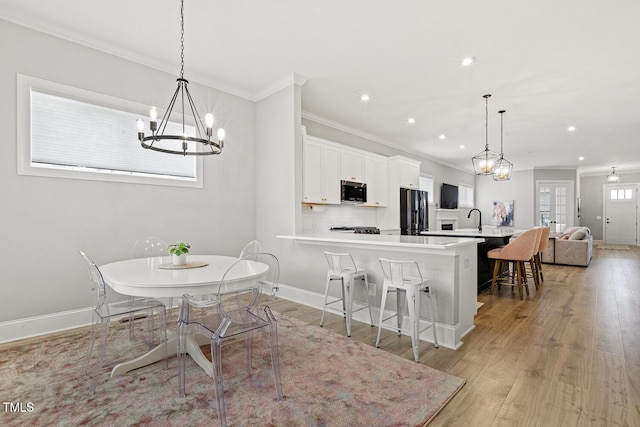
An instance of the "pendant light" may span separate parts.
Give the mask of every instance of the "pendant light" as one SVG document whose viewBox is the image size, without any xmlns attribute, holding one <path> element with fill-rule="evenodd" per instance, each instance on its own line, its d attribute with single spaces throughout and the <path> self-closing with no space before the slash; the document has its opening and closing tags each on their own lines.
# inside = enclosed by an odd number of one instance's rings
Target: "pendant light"
<svg viewBox="0 0 640 427">
<path fill-rule="evenodd" d="M 500 110 L 499 112 L 501 119 L 501 142 L 500 155 L 494 166 L 493 177 L 494 181 L 503 181 L 510 180 L 513 164 L 504 158 L 503 151 L 503 115 L 507 110 Z"/>
<path fill-rule="evenodd" d="M 607 181 L 610 183 L 616 183 L 620 181 L 620 175 L 618 175 L 615 171 L 615 167 L 612 167 L 612 171 L 607 177 Z"/>
<path fill-rule="evenodd" d="M 213 134 L 214 116 L 210 113 L 205 115 L 204 124 L 188 89 L 188 82 L 184 77 L 184 1 L 182 0 L 180 10 L 181 22 L 180 54 L 181 60 L 180 77 L 176 80 L 178 85 L 159 124 L 157 123 L 158 111 L 154 106 L 149 108 L 151 136 L 144 136 L 144 123 L 141 119 L 137 119 L 138 133 L 138 138 L 143 148 L 165 153 L 194 156 L 221 154 L 224 143 L 225 133 L 224 129 L 219 128 L 217 132 L 218 141 L 212 138 Z M 176 101 L 180 106 L 177 120 L 172 120 L 172 125 L 181 125 L 181 133 L 174 135 L 164 133 L 171 118 Z M 192 117 L 195 124 L 195 135 L 188 135 L 187 110 Z M 198 145 L 202 145 L 202 149 L 198 151 Z"/>
<path fill-rule="evenodd" d="M 489 94 L 483 96 L 485 99 L 486 121 L 485 122 L 485 150 L 472 158 L 475 175 L 491 175 L 494 171 L 495 163 L 499 157 L 496 153 L 489 150 L 488 141 L 488 98 L 492 96 Z"/>
</svg>

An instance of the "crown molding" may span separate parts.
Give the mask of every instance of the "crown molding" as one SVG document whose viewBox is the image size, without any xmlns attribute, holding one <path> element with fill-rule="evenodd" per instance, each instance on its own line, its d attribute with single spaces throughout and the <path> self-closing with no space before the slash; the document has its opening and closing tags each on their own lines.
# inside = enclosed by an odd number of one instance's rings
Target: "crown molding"
<svg viewBox="0 0 640 427">
<path fill-rule="evenodd" d="M 408 154 L 435 162 L 441 165 L 467 173 L 473 173 L 473 170 L 465 169 L 460 167 L 430 156 L 423 153 L 417 150 L 413 150 L 393 142 L 338 122 L 331 120 L 319 115 L 303 110 L 302 113 L 302 118 L 349 134 L 381 144 L 397 150 L 402 153 Z"/>
<path fill-rule="evenodd" d="M 275 93 L 285 88 L 290 86 L 295 85 L 303 86 L 308 80 L 307 78 L 299 74 L 292 72 L 275 81 L 271 84 L 256 93 L 253 99 L 254 102 L 258 102 Z"/>
</svg>

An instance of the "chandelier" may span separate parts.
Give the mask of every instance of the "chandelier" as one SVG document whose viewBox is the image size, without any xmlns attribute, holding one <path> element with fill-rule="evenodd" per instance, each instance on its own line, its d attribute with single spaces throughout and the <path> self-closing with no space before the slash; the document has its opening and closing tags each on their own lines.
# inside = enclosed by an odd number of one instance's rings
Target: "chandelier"
<svg viewBox="0 0 640 427">
<path fill-rule="evenodd" d="M 483 95 L 486 104 L 485 111 L 486 109 L 485 136 L 485 150 L 472 158 L 475 175 L 489 175 L 493 174 L 496 162 L 499 156 L 496 153 L 489 150 L 488 141 L 488 98 L 492 96 L 489 94 Z"/>
<path fill-rule="evenodd" d="M 220 154 L 224 145 L 225 131 L 221 127 L 217 131 L 217 141 L 212 138 L 213 134 L 214 116 L 210 113 L 206 114 L 203 122 L 188 89 L 188 82 L 184 77 L 184 0 L 181 0 L 181 7 L 180 11 L 181 21 L 180 56 L 181 60 L 180 77 L 176 80 L 178 85 L 159 124 L 158 121 L 158 111 L 154 106 L 149 109 L 151 136 L 144 136 L 144 123 L 141 119 L 137 119 L 138 138 L 143 148 L 165 153 L 195 156 Z M 180 105 L 181 114 L 177 113 L 179 119 L 171 123 L 182 127 L 181 134 L 174 135 L 166 133 L 176 102 Z M 189 125 L 186 118 L 187 106 L 196 125 Z M 191 129 L 195 126 L 195 135 L 189 135 L 187 126 Z M 198 145 L 202 145 L 202 149 L 198 150 Z"/>
<path fill-rule="evenodd" d="M 612 172 L 608 175 L 607 176 L 607 181 L 610 183 L 616 183 L 620 181 L 620 175 L 618 175 L 615 171 L 615 167 L 612 167 Z"/>
<path fill-rule="evenodd" d="M 501 119 L 501 149 L 499 158 L 494 165 L 493 178 L 496 181 L 503 181 L 510 180 L 511 176 L 511 172 L 514 164 L 510 162 L 504 158 L 503 151 L 503 114 L 507 110 L 501 110 L 497 112 L 499 112 Z"/>
</svg>

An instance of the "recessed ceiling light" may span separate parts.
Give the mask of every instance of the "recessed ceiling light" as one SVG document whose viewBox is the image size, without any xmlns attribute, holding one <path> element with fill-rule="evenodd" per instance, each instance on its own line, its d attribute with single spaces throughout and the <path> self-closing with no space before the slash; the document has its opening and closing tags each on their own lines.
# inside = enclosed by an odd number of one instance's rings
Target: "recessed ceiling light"
<svg viewBox="0 0 640 427">
<path fill-rule="evenodd" d="M 361 96 L 361 100 L 364 102 L 366 102 L 370 100 L 370 96 L 368 94 L 364 94 Z"/>
<path fill-rule="evenodd" d="M 446 135 L 442 134 L 440 134 L 439 136 L 439 140 L 440 139 L 442 140 L 446 138 Z"/>
<path fill-rule="evenodd" d="M 407 123 L 410 124 L 414 124 L 416 120 L 414 119 L 416 118 L 411 117 L 407 119 Z"/>
<path fill-rule="evenodd" d="M 458 147 L 461 149 L 465 149 L 466 148 L 464 144 L 462 144 Z"/>
<path fill-rule="evenodd" d="M 467 57 L 462 60 L 462 64 L 463 66 L 467 66 L 471 65 L 474 61 L 474 58 L 472 57 Z"/>
<path fill-rule="evenodd" d="M 573 126 L 570 126 L 566 129 L 570 132 L 572 132 L 576 130 L 576 127 L 572 125 Z"/>
<path fill-rule="evenodd" d="M 578 160 L 583 161 L 585 159 L 584 156 L 580 156 L 578 159 Z"/>
</svg>

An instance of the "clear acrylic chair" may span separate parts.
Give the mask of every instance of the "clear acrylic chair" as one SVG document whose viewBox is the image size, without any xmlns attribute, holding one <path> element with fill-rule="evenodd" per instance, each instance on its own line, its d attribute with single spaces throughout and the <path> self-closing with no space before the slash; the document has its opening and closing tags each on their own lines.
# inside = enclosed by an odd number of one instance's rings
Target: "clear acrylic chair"
<svg viewBox="0 0 640 427">
<path fill-rule="evenodd" d="M 340 253 L 324 252 L 325 257 L 329 266 L 327 273 L 323 310 L 320 325 L 322 328 L 325 315 L 326 307 L 333 304 L 342 302 L 342 312 L 346 322 L 347 336 L 351 337 L 351 328 L 353 309 L 353 296 L 355 289 L 355 284 L 356 280 L 361 280 L 363 285 L 362 288 L 366 297 L 366 305 L 356 310 L 355 312 L 368 308 L 371 324 L 371 326 L 374 326 L 373 318 L 369 299 L 367 271 L 363 269 L 358 269 L 352 256 L 347 253 Z M 329 296 L 330 283 L 340 281 L 342 298 L 335 298 Z"/>
<path fill-rule="evenodd" d="M 419 362 L 419 335 L 423 331 L 431 327 L 435 348 L 439 347 L 436 334 L 435 315 L 432 297 L 432 291 L 428 285 L 428 279 L 424 279 L 416 261 L 400 261 L 380 258 L 379 262 L 384 276 L 382 297 L 376 343 L 376 347 L 379 347 L 382 327 L 385 321 L 396 317 L 398 335 L 404 332 L 411 336 L 412 345 L 415 361 Z M 425 294 L 429 302 L 430 318 L 429 325 L 420 330 L 421 294 Z M 396 292 L 396 313 L 384 319 L 385 304 L 387 296 L 391 292 Z M 405 296 L 408 313 L 408 328 L 403 328 L 404 316 L 401 315 L 402 303 L 402 296 Z"/>
<path fill-rule="evenodd" d="M 179 382 L 179 397 L 185 397 L 186 369 L 186 344 L 188 334 L 197 334 L 210 336 L 214 387 L 219 420 L 221 426 L 226 426 L 226 414 L 224 398 L 222 345 L 224 341 L 243 335 L 246 339 L 246 362 L 250 371 L 252 364 L 253 331 L 264 330 L 268 332 L 272 366 L 277 400 L 282 399 L 283 395 L 281 383 L 277 334 L 277 321 L 268 305 L 260 313 L 256 309 L 263 288 L 276 287 L 279 279 L 279 263 L 274 255 L 266 253 L 250 254 L 236 261 L 224 274 L 217 293 L 208 295 L 183 295 L 182 308 L 178 322 L 179 341 L 178 358 Z M 224 363 L 237 363 L 229 360 Z"/>
<path fill-rule="evenodd" d="M 161 257 L 167 257 L 170 255 L 168 251 L 168 244 L 162 239 L 155 237 L 146 237 L 135 242 L 130 255 L 130 259 L 157 257 L 159 265 L 162 261 Z M 167 306 L 170 310 L 173 309 L 173 297 L 167 297 Z"/>
<path fill-rule="evenodd" d="M 164 344 L 163 357 L 164 369 L 167 369 L 166 326 L 166 313 L 164 304 L 160 301 L 150 298 L 135 298 L 125 301 L 112 303 L 108 302 L 107 288 L 100 270 L 92 260 L 84 252 L 78 251 L 86 263 L 92 287 L 96 295 L 96 303 L 92 311 L 92 324 L 89 348 L 87 356 L 87 372 L 90 377 L 90 386 L 89 391 L 90 395 L 95 395 L 99 374 L 105 363 L 110 323 L 114 319 L 139 314 L 145 314 L 148 322 L 148 347 L 154 346 L 154 332 L 155 328 L 154 315 L 158 316 L 157 326 L 160 336 L 159 342 Z M 98 345 L 95 364 L 91 367 L 96 338 L 98 338 Z"/>
<path fill-rule="evenodd" d="M 260 241 L 254 240 L 250 242 L 249 242 L 242 250 L 239 256 L 239 258 L 243 258 L 249 255 L 256 254 L 262 252 Z"/>
</svg>

